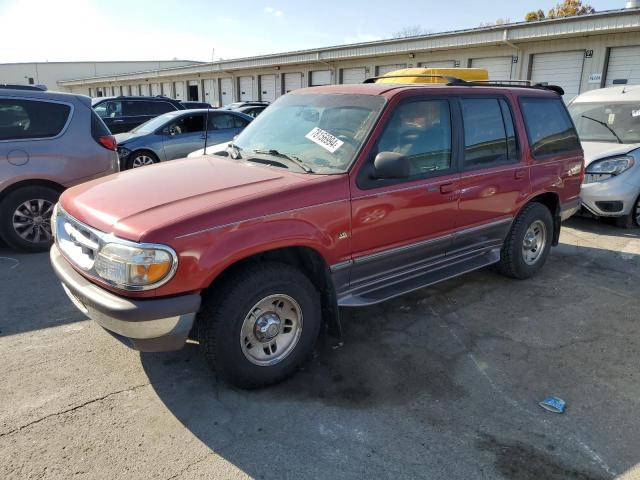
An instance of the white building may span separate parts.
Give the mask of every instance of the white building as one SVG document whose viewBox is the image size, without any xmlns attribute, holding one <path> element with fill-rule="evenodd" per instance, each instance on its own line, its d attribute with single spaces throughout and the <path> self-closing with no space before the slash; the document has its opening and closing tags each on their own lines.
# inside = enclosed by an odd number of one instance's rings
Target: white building
<svg viewBox="0 0 640 480">
<path fill-rule="evenodd" d="M 338 83 L 356 83 L 398 68 L 418 66 L 435 67 L 465 66 L 487 68 L 491 79 L 519 79 L 558 84 L 566 90 L 565 100 L 569 100 L 581 92 L 618 82 L 640 83 L 640 9 L 630 4 L 631 8 L 602 12 L 590 15 L 532 22 L 526 22 L 410 37 L 221 61 L 197 65 L 113 75 L 92 75 L 83 79 L 59 81 L 59 86 L 70 91 L 93 95 L 129 95 L 162 94 L 179 99 L 202 100 L 219 106 L 238 100 L 272 100 L 287 92 L 300 87 Z"/>
<path fill-rule="evenodd" d="M 197 64 L 201 62 L 186 60 L 171 60 L 167 61 L 114 61 L 92 62 L 54 62 L 0 63 L 0 84 L 25 84 L 46 85 L 49 90 L 69 91 L 69 88 L 61 87 L 58 82 L 82 78 L 140 72 L 153 69 L 157 70 Z"/>
</svg>

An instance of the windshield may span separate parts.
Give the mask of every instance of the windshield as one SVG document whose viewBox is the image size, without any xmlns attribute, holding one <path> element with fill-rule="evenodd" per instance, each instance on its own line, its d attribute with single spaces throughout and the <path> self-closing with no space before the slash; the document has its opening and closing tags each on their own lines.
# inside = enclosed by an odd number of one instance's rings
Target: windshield
<svg viewBox="0 0 640 480">
<path fill-rule="evenodd" d="M 281 161 L 283 156 L 291 157 L 300 163 L 304 170 L 322 174 L 341 173 L 346 171 L 373 126 L 385 103 L 385 99 L 381 96 L 352 94 L 290 94 L 282 97 L 264 111 L 239 135 L 234 143 L 240 159 L 250 160 L 257 155 L 280 156 L 279 165 L 285 165 L 287 169 L 291 164 Z"/>
<path fill-rule="evenodd" d="M 581 141 L 625 143 L 640 143 L 640 102 L 617 102 L 615 103 L 575 103 L 569 106 L 569 110 L 578 132 Z"/>
<path fill-rule="evenodd" d="M 176 116 L 174 113 L 167 113 L 154 118 L 146 122 L 131 130 L 131 133 L 137 133 L 144 134 L 153 133 L 157 129 L 161 127 L 168 121 L 172 119 Z"/>
</svg>

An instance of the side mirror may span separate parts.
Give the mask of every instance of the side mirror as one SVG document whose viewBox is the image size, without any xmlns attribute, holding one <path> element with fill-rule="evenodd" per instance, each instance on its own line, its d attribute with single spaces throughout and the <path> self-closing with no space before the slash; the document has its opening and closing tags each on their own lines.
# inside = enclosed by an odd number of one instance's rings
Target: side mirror
<svg viewBox="0 0 640 480">
<path fill-rule="evenodd" d="M 374 167 L 374 176 L 378 179 L 399 179 L 408 178 L 410 175 L 410 164 L 406 156 L 393 152 L 381 152 L 376 155 L 373 163 Z"/>
</svg>

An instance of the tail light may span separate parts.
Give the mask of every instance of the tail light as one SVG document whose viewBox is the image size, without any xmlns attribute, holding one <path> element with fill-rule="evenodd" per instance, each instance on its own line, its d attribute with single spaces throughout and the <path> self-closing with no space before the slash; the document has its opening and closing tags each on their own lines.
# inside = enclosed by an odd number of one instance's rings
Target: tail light
<svg viewBox="0 0 640 480">
<path fill-rule="evenodd" d="M 110 150 L 115 151 L 116 151 L 117 147 L 117 143 L 115 137 L 111 136 L 101 136 L 96 139 L 102 146 Z"/>
</svg>

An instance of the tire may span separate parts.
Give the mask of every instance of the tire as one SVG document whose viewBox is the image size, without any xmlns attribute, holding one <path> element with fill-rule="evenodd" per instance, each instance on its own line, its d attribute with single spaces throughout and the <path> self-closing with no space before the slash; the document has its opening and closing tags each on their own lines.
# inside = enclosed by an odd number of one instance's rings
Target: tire
<svg viewBox="0 0 640 480">
<path fill-rule="evenodd" d="M 622 217 L 615 218 L 615 222 L 618 227 L 628 229 L 632 229 L 640 227 L 640 196 L 636 201 L 629 214 Z"/>
<path fill-rule="evenodd" d="M 131 153 L 127 160 L 127 169 L 137 168 L 154 164 L 160 162 L 157 156 L 152 152 L 148 150 L 139 150 Z"/>
<path fill-rule="evenodd" d="M 292 375 L 312 352 L 319 333 L 321 322 L 321 312 L 319 295 L 312 283 L 300 270 L 282 263 L 269 262 L 250 265 L 226 278 L 222 287 L 205 296 L 202 309 L 197 318 L 197 332 L 204 355 L 216 373 L 229 383 L 238 387 L 248 389 L 258 388 L 277 383 Z M 256 334 L 257 325 L 261 321 L 263 329 Z M 279 327 L 272 327 L 269 322 L 280 322 Z"/>
<path fill-rule="evenodd" d="M 547 207 L 540 203 L 533 202 L 523 207 L 513 224 L 502 247 L 500 260 L 497 266 L 499 272 L 506 276 L 517 279 L 526 279 L 532 277 L 542 268 L 550 251 L 554 230 L 552 214 Z M 531 239 L 530 233 L 539 232 L 540 236 L 536 235 Z"/>
<path fill-rule="evenodd" d="M 41 186 L 26 186 L 11 192 L 4 197 L 0 203 L 0 237 L 11 248 L 29 252 L 42 252 L 49 249 L 53 241 L 50 225 L 50 218 L 53 208 L 59 197 L 60 193 L 52 188 Z"/>
</svg>

